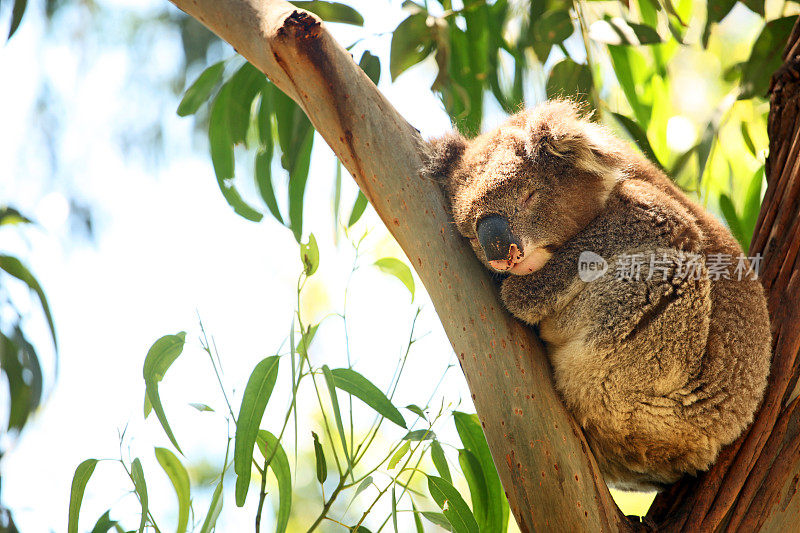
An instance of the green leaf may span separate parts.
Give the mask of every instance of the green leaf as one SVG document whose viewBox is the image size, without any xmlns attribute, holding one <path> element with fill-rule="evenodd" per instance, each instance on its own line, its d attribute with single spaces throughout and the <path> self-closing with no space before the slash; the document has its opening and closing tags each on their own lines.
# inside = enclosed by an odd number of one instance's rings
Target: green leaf
<svg viewBox="0 0 800 533">
<path fill-rule="evenodd" d="M 760 15 L 761 17 L 765 17 L 765 0 L 743 0 L 743 4 L 755 13 Z"/>
<path fill-rule="evenodd" d="M 740 244 L 744 245 L 744 238 L 741 223 L 738 217 L 734 206 L 730 197 L 725 194 L 721 194 L 719 198 L 720 209 L 731 232 Z"/>
<path fill-rule="evenodd" d="M 649 160 L 655 163 L 659 168 L 663 170 L 663 166 L 657 157 L 651 146 L 646 133 L 640 125 L 630 118 L 619 113 L 613 112 L 611 113 L 620 124 L 624 127 L 626 131 L 636 143 L 639 148 Z"/>
<path fill-rule="evenodd" d="M 184 533 L 187 529 L 189 518 L 191 501 L 190 482 L 188 474 L 178 457 L 166 448 L 155 447 L 155 455 L 160 465 L 169 478 L 175 491 L 178 502 L 178 518 L 177 533 Z"/>
<path fill-rule="evenodd" d="M 313 275 L 316 271 L 319 265 L 319 250 L 313 233 L 310 233 L 308 243 L 300 243 L 301 258 L 304 268 L 304 272 L 307 277 Z"/>
<path fill-rule="evenodd" d="M 744 143 L 750 152 L 754 157 L 757 157 L 757 151 L 753 142 L 746 122 L 742 121 L 740 125 L 740 129 Z"/>
<path fill-rule="evenodd" d="M 139 528 L 139 533 L 143 533 L 148 519 L 148 495 L 146 483 L 140 460 L 136 457 L 131 464 L 131 475 L 134 485 L 134 489 L 140 501 L 141 507 L 141 516 Z"/>
<path fill-rule="evenodd" d="M 351 464 L 351 460 L 346 440 L 346 437 L 340 411 L 336 389 L 335 377 L 330 369 L 327 365 L 323 365 L 322 369 L 331 400 L 332 407 L 334 412 L 334 417 L 343 450 L 349 466 Z"/>
<path fill-rule="evenodd" d="M 443 511 L 444 515 L 453 527 L 453 530 L 458 533 L 479 533 L 480 529 L 470 509 L 459 493 L 450 482 L 440 477 L 428 475 L 428 488 L 432 497 Z"/>
<path fill-rule="evenodd" d="M 12 12 L 11 22 L 8 37 L 9 40 L 14 34 L 17 30 L 22 20 L 25 11 L 27 6 L 27 0 L 15 0 Z"/>
<path fill-rule="evenodd" d="M 327 477 L 327 465 L 323 448 L 316 433 L 312 431 L 312 435 L 314 442 L 314 446 L 316 465 L 316 473 L 318 481 L 323 484 Z"/>
<path fill-rule="evenodd" d="M 352 227 L 361 217 L 365 210 L 368 202 L 366 197 L 360 189 L 353 206 L 351 212 L 347 225 L 348 228 Z"/>
<path fill-rule="evenodd" d="M 201 412 L 214 412 L 214 409 L 207 405 L 208 404 L 201 403 L 197 403 L 193 402 L 189 404 L 189 405 L 193 407 L 197 410 Z"/>
<path fill-rule="evenodd" d="M 453 531 L 453 527 L 443 513 L 427 511 L 420 512 L 427 520 L 436 525 L 448 531 Z"/>
<path fill-rule="evenodd" d="M 614 45 L 647 45 L 661 43 L 662 39 L 654 28 L 643 24 L 638 24 L 630 22 L 618 17 L 615 17 L 597 21 L 591 24 L 589 31 L 589 37 L 593 40 L 607 44 Z"/>
<path fill-rule="evenodd" d="M 419 430 L 414 430 L 407 433 L 402 439 L 410 441 L 417 441 L 430 440 L 435 439 L 436 435 L 432 430 L 428 429 L 421 429 Z"/>
<path fill-rule="evenodd" d="M 547 43 L 551 45 L 561 43 L 573 34 L 574 30 L 574 26 L 568 8 L 557 10 L 551 10 L 546 12 L 534 22 L 532 28 L 534 41 L 541 43 Z"/>
<path fill-rule="evenodd" d="M 258 435 L 258 445 L 261 452 L 266 460 L 272 457 L 268 466 L 271 467 L 278 483 L 279 502 L 276 519 L 276 533 L 284 533 L 286 530 L 291 511 L 292 501 L 292 496 L 291 475 L 289 462 L 286 454 L 278 439 L 271 433 L 265 430 L 259 430 Z"/>
<path fill-rule="evenodd" d="M 409 450 L 410 448 L 410 441 L 405 441 L 396 451 L 391 458 L 388 464 L 388 469 L 394 469 Z"/>
<path fill-rule="evenodd" d="M 412 509 L 415 526 L 416 533 L 424 533 L 424 528 L 422 524 L 421 520 L 419 516 L 420 514 L 415 505 L 412 498 Z M 448 525 L 449 527 L 449 522 Z"/>
<path fill-rule="evenodd" d="M 97 521 L 90 533 L 106 533 L 112 528 L 118 525 L 118 521 L 111 520 L 110 515 L 110 510 L 107 510 Z"/>
<path fill-rule="evenodd" d="M 459 462 L 463 474 L 467 482 L 470 492 L 473 512 L 477 522 L 485 527 L 488 521 L 489 500 L 487 483 L 483 470 L 476 456 L 468 450 L 464 449 L 459 450 Z"/>
<path fill-rule="evenodd" d="M 279 356 L 270 356 L 258 363 L 251 374 L 244 391 L 236 426 L 234 452 L 234 470 L 237 476 L 236 483 L 236 504 L 239 508 L 244 505 L 250 483 L 251 469 L 254 447 L 263 415 L 267 404 L 277 379 L 279 364 Z"/>
<path fill-rule="evenodd" d="M 4 207 L 0 207 L 0 227 L 7 224 L 11 225 L 22 224 L 33 224 L 32 220 L 25 216 L 19 211 L 12 207 L 6 206 Z"/>
<path fill-rule="evenodd" d="M 415 404 L 411 404 L 404 407 L 407 409 L 418 415 L 420 417 L 424 419 L 426 419 L 425 413 L 424 412 L 420 407 Z"/>
<path fill-rule="evenodd" d="M 309 129 L 305 139 L 300 147 L 299 155 L 290 173 L 289 185 L 288 189 L 289 195 L 289 220 L 291 228 L 296 239 L 299 243 L 302 236 L 303 218 L 304 197 L 307 180 L 309 172 L 311 153 L 313 145 L 314 134 L 314 129 Z"/>
<path fill-rule="evenodd" d="M 546 86 L 546 90 L 548 98 L 553 98 L 569 96 L 579 100 L 588 105 L 592 105 L 589 96 L 593 88 L 592 75 L 588 66 L 583 64 L 576 63 L 570 59 L 564 59 L 554 65 L 549 75 Z"/>
<path fill-rule="evenodd" d="M 769 86 L 771 75 L 783 64 L 782 53 L 797 18 L 796 16 L 783 17 L 767 22 L 754 44 L 749 58 L 742 68 L 742 75 L 741 92 L 738 99 L 745 99 L 757 96 L 765 97 Z"/>
<path fill-rule="evenodd" d="M 745 194 L 741 220 L 743 228 L 743 235 L 747 242 L 747 246 L 743 249 L 748 250 L 760 211 L 761 203 L 761 193 L 763 185 L 764 171 L 763 165 L 752 177 Z"/>
<path fill-rule="evenodd" d="M 235 167 L 234 156 L 234 143 L 229 120 L 231 96 L 231 85 L 224 84 L 213 103 L 209 120 L 209 145 L 212 162 L 220 191 L 227 202 L 237 214 L 250 221 L 257 222 L 262 219 L 263 215 L 244 201 L 233 184 Z"/>
<path fill-rule="evenodd" d="M 182 352 L 185 342 L 186 332 L 181 332 L 175 335 L 166 335 L 157 340 L 148 351 L 143 366 L 143 373 L 146 389 L 146 394 L 153 409 L 163 429 L 176 449 L 182 454 L 181 450 L 167 420 L 158 389 L 158 385 L 172 364 Z"/>
<path fill-rule="evenodd" d="M 217 485 L 214 491 L 205 520 L 204 521 L 200 530 L 200 533 L 209 533 L 214 529 L 218 517 L 223 507 L 223 485 L 221 481 Z"/>
<path fill-rule="evenodd" d="M 228 106 L 228 119 L 233 145 L 246 143 L 247 135 L 251 122 L 253 103 L 267 83 L 265 75 L 249 62 L 245 62 L 234 74 L 227 83 L 230 87 L 231 94 Z"/>
<path fill-rule="evenodd" d="M 143 408 L 143 414 L 145 419 L 147 419 L 152 411 L 152 405 L 149 398 L 147 391 L 145 391 L 144 401 Z"/>
<path fill-rule="evenodd" d="M 69 506 L 68 533 L 77 533 L 78 531 L 80 509 L 86 486 L 93 473 L 98 461 L 97 459 L 87 459 L 79 464 L 75 471 L 72 482 L 71 487 Z"/>
<path fill-rule="evenodd" d="M 354 499 L 357 496 L 372 484 L 373 479 L 372 476 L 367 476 L 359 485 L 354 495 Z"/>
<path fill-rule="evenodd" d="M 36 293 L 43 311 L 47 320 L 54 346 L 57 350 L 58 348 L 54 324 L 50 309 L 44 291 L 36 278 L 20 260 L 13 256 L 0 254 L 0 268 L 10 275 L 26 284 L 30 290 Z"/>
<path fill-rule="evenodd" d="M 349 24 L 359 26 L 363 26 L 364 20 L 361 14 L 353 8 L 342 3 L 316 0 L 312 1 L 292 1 L 292 4 L 315 14 L 325 21 Z"/>
<path fill-rule="evenodd" d="M 272 151 L 259 150 L 255 158 L 255 177 L 258 190 L 273 217 L 284 225 L 284 221 L 279 209 L 272 182 L 271 164 L 272 160 Z"/>
<path fill-rule="evenodd" d="M 375 85 L 378 85 L 380 78 L 381 71 L 379 58 L 367 50 L 362 54 L 359 65 Z"/>
<path fill-rule="evenodd" d="M 354 370 L 346 368 L 340 368 L 331 370 L 331 374 L 334 379 L 334 385 L 338 388 L 357 397 L 385 418 L 404 428 L 407 427 L 404 419 L 402 415 L 380 389 L 379 389 L 363 376 Z"/>
<path fill-rule="evenodd" d="M 652 111 L 651 107 L 641 101 L 640 93 L 643 89 L 642 84 L 637 82 L 638 78 L 634 79 L 634 73 L 648 70 L 645 59 L 640 51 L 633 47 L 609 45 L 608 49 L 615 76 L 633 111 L 637 122 L 645 129 L 649 123 Z"/>
<path fill-rule="evenodd" d="M 404 284 L 409 291 L 413 300 L 415 292 L 415 283 L 410 269 L 405 263 L 398 259 L 393 257 L 387 257 L 376 260 L 374 264 L 384 273 L 395 276 L 398 279 Z"/>
<path fill-rule="evenodd" d="M 397 508 L 397 503 L 395 490 L 395 486 L 393 484 L 392 489 L 392 510 L 391 514 L 393 523 L 393 528 L 395 533 L 398 533 Z"/>
<path fill-rule="evenodd" d="M 304 357 L 308 355 L 308 351 L 315 337 L 317 331 L 319 327 L 319 323 L 311 326 L 308 326 L 306 330 L 302 335 L 297 347 L 297 352 L 304 356 Z"/>
<path fill-rule="evenodd" d="M 722 21 L 733 8 L 737 0 L 707 0 L 707 14 L 706 21 L 702 37 L 702 43 L 704 48 L 708 47 L 708 42 L 712 26 Z"/>
<path fill-rule="evenodd" d="M 222 78 L 224 67 L 224 62 L 220 61 L 205 69 L 189 87 L 185 92 L 183 97 L 177 109 L 177 114 L 182 117 L 190 115 L 195 113 L 203 103 L 207 101 L 213 89 Z"/>
<path fill-rule="evenodd" d="M 263 150 L 272 155 L 274 145 L 272 128 L 273 100 L 273 92 L 275 89 L 271 83 L 267 82 L 262 86 L 261 93 L 261 97 L 258 108 L 256 118 L 259 140 Z"/>
<path fill-rule="evenodd" d="M 437 471 L 441 477 L 452 483 L 452 479 L 448 464 L 442 447 L 438 440 L 432 440 L 430 451 L 432 460 Z"/>
<path fill-rule="evenodd" d="M 400 23 L 392 34 L 390 57 L 390 74 L 393 81 L 404 71 L 425 59 L 433 49 L 432 31 L 427 26 L 428 13 L 420 12 L 411 15 Z"/>
<path fill-rule="evenodd" d="M 474 454 L 480 464 L 486 482 L 488 498 L 488 507 L 485 520 L 481 524 L 481 528 L 486 531 L 505 531 L 505 525 L 508 520 L 509 513 L 507 501 L 480 423 L 477 416 L 455 411 L 453 415 L 454 422 L 461 441 L 465 448 Z"/>
</svg>

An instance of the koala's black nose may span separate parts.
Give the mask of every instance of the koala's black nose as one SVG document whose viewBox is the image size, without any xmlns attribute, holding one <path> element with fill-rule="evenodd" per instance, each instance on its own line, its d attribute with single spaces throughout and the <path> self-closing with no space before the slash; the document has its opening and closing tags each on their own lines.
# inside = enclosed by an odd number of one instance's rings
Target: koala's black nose
<svg viewBox="0 0 800 533">
<path fill-rule="evenodd" d="M 512 245 L 516 245 L 517 249 L 521 251 L 521 242 L 511 232 L 507 218 L 497 215 L 491 215 L 480 220 L 477 225 L 476 229 L 479 242 L 485 254 L 488 261 L 501 261 L 508 260 Z"/>
</svg>

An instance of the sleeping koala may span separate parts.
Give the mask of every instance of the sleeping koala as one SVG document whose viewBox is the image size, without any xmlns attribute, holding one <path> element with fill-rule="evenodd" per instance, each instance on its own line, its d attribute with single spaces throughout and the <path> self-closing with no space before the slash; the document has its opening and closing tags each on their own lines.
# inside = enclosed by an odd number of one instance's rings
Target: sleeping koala
<svg viewBox="0 0 800 533">
<path fill-rule="evenodd" d="M 455 133 L 431 142 L 431 153 L 423 174 L 439 181 L 449 201 L 456 226 L 489 269 L 504 275 L 500 296 L 510 313 L 539 330 L 554 372 L 555 383 L 568 408 L 583 429 L 608 484 L 626 490 L 659 490 L 683 476 L 708 469 L 722 447 L 736 439 L 751 421 L 765 390 L 771 354 L 771 332 L 764 293 L 751 265 L 728 230 L 682 192 L 651 163 L 597 124 L 585 120 L 571 101 L 554 101 L 516 114 L 498 128 L 469 141 Z"/>
</svg>

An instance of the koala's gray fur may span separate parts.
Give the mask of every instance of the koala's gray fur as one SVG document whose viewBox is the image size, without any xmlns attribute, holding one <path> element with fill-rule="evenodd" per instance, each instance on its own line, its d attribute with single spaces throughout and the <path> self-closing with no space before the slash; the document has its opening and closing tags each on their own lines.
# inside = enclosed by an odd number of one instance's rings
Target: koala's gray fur
<svg viewBox="0 0 800 533">
<path fill-rule="evenodd" d="M 717 253 L 732 257 L 731 273 L 743 250 L 720 222 L 689 199 L 655 166 L 601 127 L 584 119 L 570 101 L 555 101 L 518 113 L 496 129 L 469 141 L 454 133 L 431 142 L 431 155 L 423 174 L 438 180 L 447 196 L 458 231 L 471 242 L 479 258 L 493 270 L 476 236 L 476 226 L 486 215 L 502 215 L 521 242 L 524 254 L 538 254 L 540 262 L 531 272 L 507 276 L 502 282 L 501 297 L 508 310 L 521 320 L 538 327 L 554 371 L 555 383 L 572 415 L 579 421 L 609 485 L 632 490 L 660 489 L 685 475 L 708 469 L 722 447 L 737 438 L 751 421 L 766 386 L 771 354 L 771 334 L 764 292 L 758 280 L 717 279 L 706 274 L 710 256 Z M 582 251 L 592 251 L 608 261 L 608 272 L 599 280 L 584 282 L 578 277 L 578 258 Z M 636 253 L 645 254 L 639 281 L 616 279 L 617 264 Z M 679 274 L 678 268 L 692 258 L 700 277 Z M 649 257 L 654 252 L 661 264 L 651 277 Z"/>
</svg>

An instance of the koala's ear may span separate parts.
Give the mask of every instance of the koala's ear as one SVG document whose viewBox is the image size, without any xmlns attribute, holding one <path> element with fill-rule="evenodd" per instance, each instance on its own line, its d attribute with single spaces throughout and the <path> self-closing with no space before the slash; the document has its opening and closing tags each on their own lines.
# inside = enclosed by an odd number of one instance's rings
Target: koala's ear
<svg viewBox="0 0 800 533">
<path fill-rule="evenodd" d="M 455 131 L 442 137 L 434 139 L 428 142 L 428 148 L 427 159 L 421 172 L 423 177 L 431 179 L 437 182 L 450 199 L 458 186 L 457 180 L 454 175 L 454 171 L 463 156 L 467 143 L 466 139 Z"/>
</svg>

